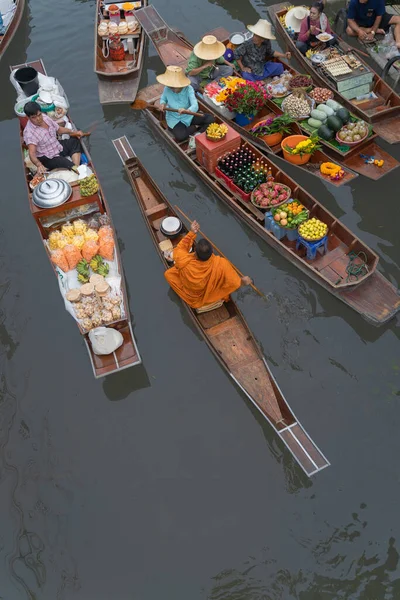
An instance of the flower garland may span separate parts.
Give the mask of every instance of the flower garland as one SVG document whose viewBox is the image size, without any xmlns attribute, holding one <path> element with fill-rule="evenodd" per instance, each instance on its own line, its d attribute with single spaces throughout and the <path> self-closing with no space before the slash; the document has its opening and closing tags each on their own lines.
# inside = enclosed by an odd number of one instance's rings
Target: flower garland
<svg viewBox="0 0 400 600">
<path fill-rule="evenodd" d="M 339 180 L 343 178 L 345 174 L 345 172 L 340 166 L 330 162 L 325 162 L 320 165 L 320 172 L 325 175 L 329 176 L 331 180 Z"/>
</svg>

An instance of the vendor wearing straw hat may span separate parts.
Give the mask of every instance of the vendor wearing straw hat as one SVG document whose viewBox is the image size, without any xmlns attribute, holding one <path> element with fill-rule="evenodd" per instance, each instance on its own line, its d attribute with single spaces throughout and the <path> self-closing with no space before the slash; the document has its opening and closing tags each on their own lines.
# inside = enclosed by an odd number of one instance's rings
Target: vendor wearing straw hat
<svg viewBox="0 0 400 600">
<path fill-rule="evenodd" d="M 199 107 L 193 88 L 190 84 L 190 80 L 186 77 L 181 67 L 177 66 L 168 66 L 163 74 L 156 77 L 157 81 L 165 86 L 164 90 L 160 99 L 160 109 L 164 111 L 166 107 L 175 109 L 179 112 L 166 112 L 166 121 L 169 128 L 178 142 L 184 141 L 191 135 L 205 131 L 209 124 L 213 122 L 214 118 L 210 114 L 205 114 L 201 116 L 193 116 L 182 112 L 186 110 L 193 112 L 197 112 Z"/>
<path fill-rule="evenodd" d="M 235 58 L 240 68 L 243 78 L 250 81 L 257 81 L 283 74 L 284 68 L 281 63 L 274 62 L 267 60 L 275 57 L 291 59 L 290 51 L 284 54 L 277 51 L 273 51 L 271 41 L 276 39 L 272 33 L 272 25 L 266 20 L 260 19 L 255 25 L 250 25 L 246 28 L 253 33 L 253 37 L 245 42 L 236 49 L 235 54 Z"/>
<path fill-rule="evenodd" d="M 197 91 L 212 81 L 218 79 L 232 75 L 233 71 L 233 66 L 223 57 L 226 49 L 223 43 L 219 42 L 215 36 L 211 35 L 207 35 L 202 38 L 201 42 L 196 44 L 189 58 L 188 64 L 186 69 L 186 73 L 189 77 L 193 88 Z"/>
</svg>

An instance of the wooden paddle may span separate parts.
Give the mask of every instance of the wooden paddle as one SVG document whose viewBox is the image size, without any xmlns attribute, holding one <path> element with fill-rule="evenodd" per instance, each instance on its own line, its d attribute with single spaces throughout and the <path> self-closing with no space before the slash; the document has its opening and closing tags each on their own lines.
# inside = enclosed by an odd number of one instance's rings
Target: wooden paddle
<svg viewBox="0 0 400 600">
<path fill-rule="evenodd" d="M 244 277 L 244 274 L 233 264 L 209 238 L 199 229 L 199 234 L 210 243 L 213 247 L 218 253 L 220 255 L 227 260 L 241 277 Z M 191 225 L 192 221 L 177 205 L 176 205 L 174 207 Z M 266 296 L 251 282 L 250 285 L 262 298 L 266 299 Z"/>
<path fill-rule="evenodd" d="M 148 109 L 161 111 L 160 107 L 147 103 L 145 100 L 137 99 L 130 105 L 133 110 L 141 110 Z M 203 117 L 205 114 L 193 112 L 187 110 L 183 110 L 181 113 L 190 115 L 195 116 Z M 175 113 L 181 112 L 177 109 L 165 108 L 165 111 L 172 112 L 177 112 Z"/>
</svg>

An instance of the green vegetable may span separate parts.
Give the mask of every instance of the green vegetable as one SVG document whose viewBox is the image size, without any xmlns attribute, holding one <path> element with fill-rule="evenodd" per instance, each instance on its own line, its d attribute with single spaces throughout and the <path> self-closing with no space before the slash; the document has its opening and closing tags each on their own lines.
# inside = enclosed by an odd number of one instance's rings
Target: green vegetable
<svg viewBox="0 0 400 600">
<path fill-rule="evenodd" d="M 328 101 L 327 99 L 326 105 L 331 108 L 336 112 L 338 110 L 342 108 L 342 106 L 338 103 L 335 101 L 331 99 L 329 99 Z"/>
<path fill-rule="evenodd" d="M 336 115 L 342 122 L 344 124 L 348 123 L 348 122 L 350 118 L 350 114 L 348 110 L 344 108 L 340 108 L 336 113 Z"/>
<path fill-rule="evenodd" d="M 343 126 L 341 119 L 336 116 L 331 116 L 327 118 L 327 123 L 326 123 L 329 128 L 335 132 L 338 132 Z"/>
<path fill-rule="evenodd" d="M 326 141 L 327 141 L 331 140 L 334 136 L 334 132 L 325 124 L 323 124 L 318 130 L 318 136 L 322 139 Z"/>
<path fill-rule="evenodd" d="M 324 121 L 327 119 L 327 116 L 325 112 L 323 111 L 318 110 L 314 109 L 311 113 L 311 117 L 314 119 L 316 119 L 323 122 Z"/>
<path fill-rule="evenodd" d="M 314 118 L 310 118 L 309 120 L 308 118 L 308 125 L 313 128 L 319 128 L 323 123 L 321 120 L 315 119 Z"/>
<path fill-rule="evenodd" d="M 334 110 L 330 107 L 324 104 L 321 104 L 317 106 L 317 110 L 324 112 L 327 116 L 331 116 L 334 115 Z"/>
</svg>

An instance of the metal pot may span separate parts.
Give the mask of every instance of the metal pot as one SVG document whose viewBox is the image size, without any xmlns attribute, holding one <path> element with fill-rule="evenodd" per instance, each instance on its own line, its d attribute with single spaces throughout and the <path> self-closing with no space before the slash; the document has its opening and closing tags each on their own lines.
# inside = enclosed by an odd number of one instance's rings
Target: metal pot
<svg viewBox="0 0 400 600">
<path fill-rule="evenodd" d="M 59 206 L 68 201 L 72 194 L 72 189 L 68 182 L 59 179 L 52 179 L 41 182 L 34 190 L 32 196 L 33 203 L 40 208 L 51 208 Z"/>
<path fill-rule="evenodd" d="M 320 65 L 322 63 L 326 60 L 327 57 L 323 54 L 319 53 L 315 53 L 317 54 L 312 55 L 311 60 L 312 64 L 316 66 Z"/>
<path fill-rule="evenodd" d="M 160 223 L 160 231 L 166 236 L 172 238 L 178 235 L 181 230 L 183 225 L 181 221 L 176 217 L 167 217 Z"/>
</svg>

